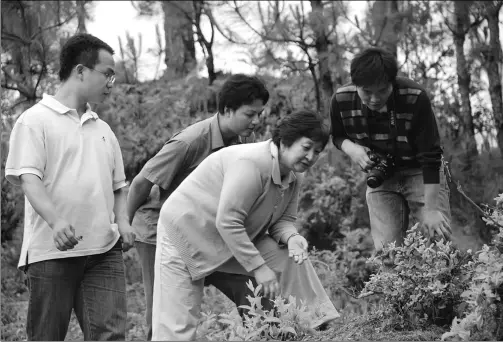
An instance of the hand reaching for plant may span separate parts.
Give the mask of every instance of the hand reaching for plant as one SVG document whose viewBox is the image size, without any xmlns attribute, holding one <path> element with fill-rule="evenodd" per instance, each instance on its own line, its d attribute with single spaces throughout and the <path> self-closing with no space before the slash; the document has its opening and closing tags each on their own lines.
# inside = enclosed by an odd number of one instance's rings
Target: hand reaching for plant
<svg viewBox="0 0 503 342">
<path fill-rule="evenodd" d="M 264 297 L 274 300 L 280 293 L 280 288 L 275 272 L 265 264 L 264 264 L 253 271 L 254 272 L 254 276 L 258 284 L 262 286 L 262 293 Z"/>
<path fill-rule="evenodd" d="M 452 233 L 449 223 L 441 212 L 437 210 L 425 210 L 423 215 L 422 226 L 425 235 L 431 239 L 433 239 L 436 233 L 440 238 L 443 238 L 448 241 Z"/>
</svg>

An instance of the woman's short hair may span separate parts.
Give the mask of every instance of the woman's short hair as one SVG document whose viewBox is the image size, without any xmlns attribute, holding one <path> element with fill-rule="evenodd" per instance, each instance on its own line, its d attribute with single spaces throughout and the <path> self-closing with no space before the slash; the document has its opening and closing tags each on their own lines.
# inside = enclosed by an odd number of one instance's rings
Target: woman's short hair
<svg viewBox="0 0 503 342">
<path fill-rule="evenodd" d="M 218 110 L 220 114 L 224 114 L 225 108 L 235 110 L 244 105 L 249 105 L 258 99 L 262 100 L 265 106 L 269 98 L 269 93 L 264 83 L 258 77 L 241 74 L 236 74 L 229 77 L 222 86 L 218 94 Z"/>
<path fill-rule="evenodd" d="M 320 142 L 324 148 L 328 142 L 329 136 L 328 129 L 324 123 L 322 117 L 314 111 L 304 109 L 302 110 L 296 111 L 284 117 L 278 121 L 272 131 L 272 141 L 279 147 L 282 142 L 286 147 L 290 147 L 294 142 L 303 137 L 307 137 L 315 142 Z"/>
<path fill-rule="evenodd" d="M 368 48 L 357 54 L 351 62 L 350 69 L 351 80 L 353 84 L 360 87 L 363 86 L 372 86 L 378 84 L 394 83 L 398 72 L 398 64 L 396 59 L 392 53 L 384 49 L 375 47 L 373 48 Z"/>
</svg>

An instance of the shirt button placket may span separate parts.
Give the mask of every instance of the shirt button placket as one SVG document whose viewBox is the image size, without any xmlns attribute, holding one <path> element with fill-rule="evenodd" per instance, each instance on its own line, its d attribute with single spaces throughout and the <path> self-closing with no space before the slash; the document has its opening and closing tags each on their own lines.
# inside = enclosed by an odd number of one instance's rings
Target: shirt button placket
<svg viewBox="0 0 503 342">
<path fill-rule="evenodd" d="M 274 205 L 274 210 L 276 210 L 278 206 L 278 202 L 279 204 L 280 200 L 281 202 L 284 196 L 284 190 L 281 188 L 279 189 L 280 193 L 280 197 L 276 203 L 275 207 Z"/>
</svg>

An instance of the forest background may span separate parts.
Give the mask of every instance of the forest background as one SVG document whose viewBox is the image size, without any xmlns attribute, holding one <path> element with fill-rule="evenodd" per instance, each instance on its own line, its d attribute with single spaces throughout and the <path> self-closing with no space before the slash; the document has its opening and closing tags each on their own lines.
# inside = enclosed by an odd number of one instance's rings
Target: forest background
<svg viewBox="0 0 503 342">
<path fill-rule="evenodd" d="M 271 125 L 279 118 L 301 108 L 316 109 L 328 120 L 328 101 L 337 88 L 349 81 L 349 63 L 354 54 L 369 46 L 385 47 L 394 53 L 400 63 L 400 73 L 423 85 L 430 96 L 441 132 L 445 159 L 450 163 L 454 177 L 474 203 L 469 202 L 451 183 L 451 201 L 454 234 L 450 254 L 481 251 L 493 245 L 498 232 L 483 216 L 499 217 L 501 204 L 497 196 L 503 192 L 503 173 L 502 26 L 502 1 L 312 1 L 113 1 L 62 1 L 1 1 L 1 144 L 2 340 L 21 340 L 26 338 L 24 330 L 27 290 L 23 273 L 16 269 L 22 240 L 24 199 L 21 190 L 5 181 L 4 173 L 10 133 L 17 116 L 41 99 L 43 93 L 53 94 L 57 87 L 58 54 L 66 39 L 77 32 L 89 32 L 105 40 L 116 50 L 117 80 L 112 96 L 95 110 L 117 135 L 122 148 L 128 182 L 132 180 L 142 167 L 177 130 L 215 113 L 218 90 L 229 74 L 239 72 L 258 75 L 266 82 L 271 96 L 258 131 L 260 140 L 268 138 Z M 312 258 L 329 293 L 345 318 L 319 337 L 313 332 L 294 331 L 298 339 L 439 339 L 447 333 L 467 337 L 452 331 L 482 332 L 494 337 L 502 331 L 502 327 L 466 326 L 457 330 L 454 317 L 468 317 L 459 292 L 451 304 L 445 322 L 433 319 L 446 306 L 435 301 L 436 313 L 408 308 L 405 322 L 383 304 L 384 293 L 358 297 L 359 293 L 368 293 L 372 273 L 384 275 L 367 262 L 373 249 L 369 234 L 369 220 L 365 200 L 365 175 L 330 143 L 317 165 L 308 174 L 301 194 L 298 226 L 313 247 Z M 129 298 L 128 339 L 144 339 L 144 302 L 140 267 L 134 250 L 125 254 Z M 228 322 L 221 322 L 211 313 L 202 320 L 200 336 L 217 339 L 250 336 Z M 142 32 L 121 31 L 110 41 L 114 23 L 121 21 L 121 8 L 134 8 L 135 17 L 146 29 Z M 233 307 L 216 289 L 208 288 L 205 309 L 217 314 L 229 313 Z M 81 331 L 73 317 L 68 339 L 82 339 Z M 498 293 L 503 278 L 500 274 L 491 287 Z M 407 291 L 403 288 L 390 298 L 407 297 Z M 439 275 L 430 275 L 424 288 L 435 282 Z M 451 276 L 459 269 L 452 265 Z"/>
</svg>

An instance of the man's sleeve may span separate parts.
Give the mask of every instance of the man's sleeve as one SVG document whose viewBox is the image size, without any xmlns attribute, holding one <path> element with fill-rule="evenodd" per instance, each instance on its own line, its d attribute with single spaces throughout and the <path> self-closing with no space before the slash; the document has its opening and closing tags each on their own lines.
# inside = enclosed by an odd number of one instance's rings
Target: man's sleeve
<svg viewBox="0 0 503 342">
<path fill-rule="evenodd" d="M 151 182 L 157 185 L 166 191 L 176 175 L 182 167 L 187 153 L 189 149 L 189 145 L 183 141 L 175 140 L 169 140 L 156 155 L 145 164 L 140 173 L 144 177 Z"/>
<path fill-rule="evenodd" d="M 113 192 L 121 188 L 126 186 L 126 180 L 123 160 L 122 153 L 119 142 L 116 137 L 112 131 L 113 138 L 114 158 L 115 166 L 113 172 Z"/>
<path fill-rule="evenodd" d="M 413 124 L 413 134 L 412 139 L 414 144 L 417 149 L 417 153 L 416 157 L 421 165 L 423 172 L 423 180 L 425 184 L 438 184 L 440 180 L 439 172 L 441 164 L 442 149 L 440 143 L 440 137 L 435 116 L 432 109 L 431 103 L 426 93 L 422 91 L 417 100 L 416 107 L 417 108 Z"/>
<path fill-rule="evenodd" d="M 336 99 L 336 94 L 333 94 L 331 101 L 330 110 L 331 128 L 331 132 L 333 144 L 339 149 L 341 149 L 341 146 L 344 140 L 349 139 L 344 129 L 341 115 L 338 103 Z"/>
<path fill-rule="evenodd" d="M 5 170 L 6 178 L 9 182 L 15 185 L 21 185 L 20 176 L 23 174 L 34 174 L 43 180 L 46 163 L 46 154 L 42 124 L 34 122 L 26 122 L 25 117 L 20 117 L 14 126 L 10 136 L 9 149 Z"/>
<path fill-rule="evenodd" d="M 225 172 L 216 218 L 216 227 L 225 243 L 239 263 L 249 272 L 257 268 L 265 263 L 265 261 L 249 237 L 244 226 L 245 221 L 254 203 L 260 196 L 263 190 L 260 172 L 253 162 L 249 160 L 239 160 L 229 167 Z"/>
</svg>

